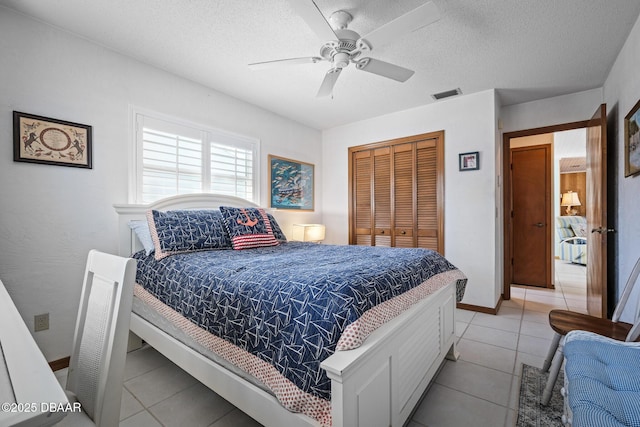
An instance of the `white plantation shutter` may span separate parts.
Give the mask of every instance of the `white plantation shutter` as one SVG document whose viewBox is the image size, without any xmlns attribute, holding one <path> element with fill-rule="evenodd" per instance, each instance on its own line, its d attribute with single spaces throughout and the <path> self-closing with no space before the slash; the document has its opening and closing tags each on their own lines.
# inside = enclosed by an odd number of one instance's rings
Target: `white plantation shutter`
<svg viewBox="0 0 640 427">
<path fill-rule="evenodd" d="M 172 195 L 202 192 L 202 178 L 203 132 L 184 126 L 174 124 L 164 121 L 143 117 L 142 125 L 142 202 L 147 203 Z"/>
<path fill-rule="evenodd" d="M 254 161 L 254 155 L 253 150 L 249 147 L 236 147 L 215 142 L 211 144 L 211 191 L 215 193 L 233 195 L 247 199 L 252 199 L 254 186 L 254 173 L 253 169 Z"/>
<path fill-rule="evenodd" d="M 139 203 L 149 203 L 172 195 L 207 192 L 231 195 L 257 201 L 257 174 L 258 140 L 184 123 L 172 119 L 153 117 L 148 114 L 136 113 L 136 166 L 135 201 Z"/>
</svg>

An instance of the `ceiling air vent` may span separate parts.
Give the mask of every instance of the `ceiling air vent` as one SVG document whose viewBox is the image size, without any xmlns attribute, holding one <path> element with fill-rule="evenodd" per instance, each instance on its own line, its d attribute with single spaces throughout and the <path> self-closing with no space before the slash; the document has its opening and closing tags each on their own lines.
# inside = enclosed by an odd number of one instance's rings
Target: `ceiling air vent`
<svg viewBox="0 0 640 427">
<path fill-rule="evenodd" d="M 431 95 L 435 100 L 439 100 L 450 97 L 455 96 L 462 94 L 461 90 L 458 88 L 455 89 L 446 91 Z"/>
</svg>

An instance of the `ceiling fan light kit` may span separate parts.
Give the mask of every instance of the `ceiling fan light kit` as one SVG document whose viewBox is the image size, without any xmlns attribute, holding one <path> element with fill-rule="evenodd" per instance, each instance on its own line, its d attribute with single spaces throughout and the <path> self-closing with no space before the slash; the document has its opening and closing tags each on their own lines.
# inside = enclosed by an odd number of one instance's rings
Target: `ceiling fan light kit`
<svg viewBox="0 0 640 427">
<path fill-rule="evenodd" d="M 320 57 L 296 58 L 269 61 L 249 64 L 250 68 L 255 70 L 284 65 L 292 65 L 327 61 L 331 63 L 331 67 L 326 74 L 316 96 L 322 97 L 331 95 L 342 69 L 347 67 L 350 63 L 354 63 L 357 69 L 401 82 L 405 82 L 413 75 L 415 71 L 383 61 L 368 57 L 361 56 L 372 51 L 374 46 L 386 44 L 403 35 L 435 22 L 440 18 L 437 6 L 430 1 L 378 28 L 362 38 L 357 32 L 346 28 L 354 18 L 351 14 L 343 10 L 336 11 L 326 20 L 313 0 L 289 0 L 292 7 L 324 43 L 320 49 Z"/>
<path fill-rule="evenodd" d="M 353 18 L 351 14 L 343 10 L 340 10 L 333 13 L 329 18 L 329 22 L 334 29 L 345 29 L 352 20 Z"/>
</svg>

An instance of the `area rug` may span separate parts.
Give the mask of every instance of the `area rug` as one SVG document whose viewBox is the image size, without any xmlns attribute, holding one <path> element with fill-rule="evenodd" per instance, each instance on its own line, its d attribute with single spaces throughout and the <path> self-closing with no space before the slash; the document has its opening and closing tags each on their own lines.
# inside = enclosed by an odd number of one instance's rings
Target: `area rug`
<svg viewBox="0 0 640 427">
<path fill-rule="evenodd" d="M 548 406 L 544 406 L 540 404 L 542 396 L 548 377 L 548 372 L 543 372 L 538 368 L 523 364 L 522 369 L 518 413 L 516 427 L 539 427 L 562 426 L 563 404 L 563 399 L 560 393 L 563 384 L 564 378 L 562 370 L 560 372 L 554 387 L 551 399 Z"/>
</svg>

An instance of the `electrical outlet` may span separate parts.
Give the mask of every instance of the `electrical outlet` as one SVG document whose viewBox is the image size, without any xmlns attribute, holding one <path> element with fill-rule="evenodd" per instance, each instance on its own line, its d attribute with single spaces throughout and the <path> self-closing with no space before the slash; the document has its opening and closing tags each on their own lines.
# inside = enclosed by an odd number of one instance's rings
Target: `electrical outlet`
<svg viewBox="0 0 640 427">
<path fill-rule="evenodd" d="M 34 318 L 34 331 L 36 332 L 46 330 L 50 329 L 49 328 L 49 313 L 43 313 L 45 314 L 35 315 Z"/>
</svg>

